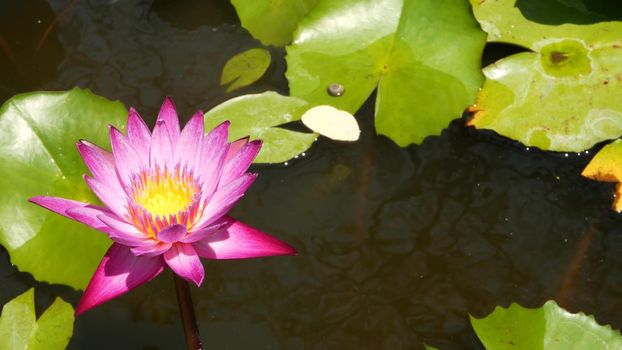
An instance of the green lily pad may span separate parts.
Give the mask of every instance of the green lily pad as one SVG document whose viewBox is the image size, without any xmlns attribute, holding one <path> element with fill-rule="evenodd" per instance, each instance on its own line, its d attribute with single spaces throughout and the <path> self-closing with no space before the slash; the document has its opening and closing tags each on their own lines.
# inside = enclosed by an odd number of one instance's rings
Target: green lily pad
<svg viewBox="0 0 622 350">
<path fill-rule="evenodd" d="M 323 0 L 300 23 L 292 44 L 287 47 L 288 78 L 291 94 L 305 99 L 315 105 L 330 105 L 354 113 L 377 87 L 375 124 L 377 132 L 388 136 L 401 146 L 421 142 L 426 136 L 439 134 L 451 120 L 460 117 L 465 108 L 474 102 L 477 92 L 483 81 L 479 65 L 486 38 L 473 18 L 468 4 L 460 0 L 447 0 L 440 7 L 438 1 L 428 0 L 403 1 L 399 0 L 345 0 L 339 1 Z M 343 86 L 343 94 L 336 98 L 326 91 L 332 83 Z"/>
<path fill-rule="evenodd" d="M 535 309 L 528 309 L 512 303 L 508 309 L 498 307 L 489 315 L 481 319 L 471 317 L 471 323 L 475 331 L 487 350 L 525 349 L 534 350 L 589 350 L 622 349 L 622 335 L 608 326 L 601 326 L 592 317 L 581 313 L 571 314 L 560 307 L 553 301 L 548 301 L 542 307 Z"/>
<path fill-rule="evenodd" d="M 253 139 L 263 139 L 263 144 L 261 150 L 254 162 L 258 163 L 277 163 L 284 162 L 306 151 L 317 138 L 317 134 L 292 131 L 277 126 L 300 120 L 303 112 L 310 107 L 305 100 L 294 97 L 283 96 L 273 92 L 265 92 L 260 94 L 243 95 L 229 100 L 213 108 L 205 114 L 205 129 L 210 130 L 227 119 L 231 122 L 229 137 L 231 141 L 247 136 Z"/>
<path fill-rule="evenodd" d="M 475 114 L 468 124 L 480 128 L 491 129 L 502 135 L 519 141 L 528 146 L 534 146 L 545 150 L 578 152 L 590 148 L 598 142 L 619 137 L 622 133 L 622 43 L 622 22 L 606 22 L 588 25 L 567 24 L 555 26 L 528 21 L 515 6 L 515 0 L 484 1 L 471 0 L 475 15 L 482 27 L 488 34 L 488 41 L 516 44 L 532 50 L 507 57 L 485 68 L 486 81 L 472 110 Z"/>
<path fill-rule="evenodd" d="M 290 0 L 268 1 L 244 0 L 230 0 L 236 9 L 241 22 L 242 26 L 248 30 L 254 37 L 258 39 L 265 45 L 283 46 L 289 43 L 292 38 L 292 34 L 297 27 L 298 23 L 320 0 Z"/>
<path fill-rule="evenodd" d="M 34 289 L 32 289 L 13 299 L 3 306 L 0 318 L 0 349 L 23 350 L 48 350 L 65 349 L 73 333 L 74 311 L 71 305 L 59 298 L 55 299 L 51 306 L 44 312 L 37 321 L 34 304 Z"/>
<path fill-rule="evenodd" d="M 612 209 L 618 212 L 622 212 L 622 140 L 616 140 L 603 147 L 592 159 L 583 171 L 582 175 L 591 179 L 604 182 L 613 182 L 617 183 L 616 187 L 616 191 L 613 202 Z"/>
<path fill-rule="evenodd" d="M 55 214 L 28 202 L 29 197 L 39 195 L 58 196 L 93 203 L 98 202 L 82 178 L 82 174 L 88 173 L 74 145 L 80 139 L 85 139 L 104 147 L 108 144 L 108 124 L 124 127 L 127 117 L 127 109 L 119 102 L 112 102 L 96 95 L 87 90 L 74 89 L 67 92 L 40 92 L 17 95 L 0 107 L 0 176 L 0 242 L 8 251 L 12 262 L 22 271 L 31 273 L 36 280 L 65 284 L 77 289 L 84 288 L 111 242 L 106 236 L 81 224 Z"/>
<path fill-rule="evenodd" d="M 225 85 L 230 84 L 227 88 L 227 93 L 249 85 L 261 78 L 268 68 L 271 60 L 270 52 L 261 48 L 253 48 L 236 55 L 227 61 L 223 69 L 220 84 Z"/>
</svg>

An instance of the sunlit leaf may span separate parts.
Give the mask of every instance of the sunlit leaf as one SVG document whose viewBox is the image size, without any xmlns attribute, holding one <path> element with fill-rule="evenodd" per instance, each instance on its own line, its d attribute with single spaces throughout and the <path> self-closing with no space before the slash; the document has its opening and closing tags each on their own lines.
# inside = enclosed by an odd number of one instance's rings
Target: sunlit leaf
<svg viewBox="0 0 622 350">
<path fill-rule="evenodd" d="M 223 69 L 220 84 L 225 85 L 230 84 L 227 88 L 227 93 L 249 85 L 261 78 L 269 66 L 271 58 L 269 51 L 261 48 L 254 48 L 243 52 L 234 56 L 228 60 Z"/>
<path fill-rule="evenodd" d="M 34 304 L 34 289 L 31 289 L 10 301 L 3 306 L 0 318 L 0 349 L 23 350 L 48 350 L 65 349 L 73 333 L 74 311 L 71 305 L 59 298 L 55 299 L 51 306 L 44 312 L 37 321 Z"/>
<path fill-rule="evenodd" d="M 308 103 L 300 98 L 283 96 L 273 92 L 265 92 L 260 94 L 243 95 L 229 100 L 215 107 L 205 114 L 205 129 L 209 130 L 226 120 L 231 121 L 231 125 L 229 137 L 231 141 L 247 136 L 253 139 L 263 139 L 263 145 L 255 163 L 278 163 L 286 161 L 306 151 L 312 145 L 318 134 L 292 131 L 278 126 L 300 120 L 302 114 L 308 107 Z"/>
<path fill-rule="evenodd" d="M 617 140 L 602 148 L 594 157 L 582 172 L 583 176 L 596 180 L 606 182 L 617 182 L 616 191 L 613 203 L 613 209 L 618 212 L 622 212 L 622 140 Z"/>
<path fill-rule="evenodd" d="M 471 317 L 471 323 L 475 331 L 487 350 L 514 350 L 518 349 L 541 350 L 589 350 L 622 349 L 622 338 L 619 332 L 608 326 L 601 326 L 592 317 L 581 313 L 577 314 L 572 314 L 559 307 L 554 301 L 548 301 L 542 307 L 535 309 L 528 309 L 513 303 L 508 309 L 498 307 L 489 315 L 481 319 Z"/>
<path fill-rule="evenodd" d="M 290 0 L 268 1 L 246 0 L 230 0 L 235 7 L 243 27 L 247 29 L 254 37 L 258 39 L 265 45 L 283 46 L 289 43 L 292 38 L 292 34 L 295 30 L 299 21 L 321 0 Z"/>
<path fill-rule="evenodd" d="M 532 50 L 507 57 L 485 68 L 486 81 L 472 110 L 476 112 L 469 124 L 479 128 L 491 129 L 502 135 L 519 141 L 526 145 L 554 151 L 582 151 L 601 141 L 622 136 L 622 27 L 622 22 L 606 22 L 588 25 L 567 24 L 556 26 L 546 25 L 528 21 L 515 6 L 515 0 L 484 1 L 471 0 L 475 15 L 488 35 L 488 41 L 517 44 Z"/>
<path fill-rule="evenodd" d="M 78 289 L 84 288 L 111 241 L 105 235 L 74 221 L 65 218 L 27 202 L 28 198 L 38 195 L 53 195 L 87 202 L 96 203 L 96 199 L 82 179 L 82 175 L 88 172 L 74 146 L 79 139 L 85 139 L 106 148 L 108 144 L 108 123 L 120 127 L 125 125 L 127 111 L 123 105 L 94 95 L 88 90 L 74 89 L 67 92 L 43 92 L 18 95 L 5 103 L 0 109 L 0 190 L 0 243 L 8 250 L 11 260 L 20 270 L 31 273 L 37 280 L 68 285 Z"/>
<path fill-rule="evenodd" d="M 348 141 L 354 141 L 358 140 L 360 133 L 360 129 L 354 116 L 348 112 L 337 109 L 331 106 L 324 105 L 312 107 L 303 114 L 301 119 L 304 125 L 319 134 L 335 140 Z"/>
<path fill-rule="evenodd" d="M 479 65 L 486 37 L 473 18 L 468 4 L 460 0 L 445 0 L 442 5 L 433 0 L 404 1 L 400 0 L 323 0 L 300 23 L 292 44 L 287 49 L 288 77 L 291 95 L 301 97 L 315 105 L 330 105 L 354 113 L 377 87 L 375 124 L 377 132 L 388 136 L 401 146 L 422 141 L 426 136 L 438 134 L 453 119 L 460 117 L 465 108 L 474 102 L 477 91 L 483 81 Z M 328 93 L 328 89 L 333 83 L 344 87 L 343 95 L 337 98 Z"/>
</svg>

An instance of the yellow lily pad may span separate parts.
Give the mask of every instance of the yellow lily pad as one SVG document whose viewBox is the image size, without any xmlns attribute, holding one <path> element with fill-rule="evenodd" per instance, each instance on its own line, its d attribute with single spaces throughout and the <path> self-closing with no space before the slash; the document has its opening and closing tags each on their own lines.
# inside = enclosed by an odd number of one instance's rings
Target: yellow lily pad
<svg viewBox="0 0 622 350">
<path fill-rule="evenodd" d="M 303 124 L 315 132 L 334 140 L 345 141 L 354 141 L 358 140 L 360 133 L 360 128 L 354 116 L 348 112 L 326 105 L 316 106 L 306 111 L 301 118 Z"/>
<path fill-rule="evenodd" d="M 582 175 L 588 178 L 599 181 L 608 182 L 613 182 L 617 183 L 615 197 L 614 196 L 613 209 L 617 212 L 622 212 L 622 140 L 617 140 L 602 148 L 594 157 L 582 172 Z"/>
</svg>

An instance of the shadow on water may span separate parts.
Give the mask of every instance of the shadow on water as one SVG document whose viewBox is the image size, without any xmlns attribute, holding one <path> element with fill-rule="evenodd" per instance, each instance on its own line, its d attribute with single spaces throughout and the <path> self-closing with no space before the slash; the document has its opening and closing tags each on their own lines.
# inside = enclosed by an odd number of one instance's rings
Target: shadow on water
<svg viewBox="0 0 622 350">
<path fill-rule="evenodd" d="M 512 55 L 517 54 L 521 52 L 531 51 L 523 47 L 511 44 L 503 43 L 487 43 L 484 49 L 482 56 L 482 67 L 485 67 L 494 63 L 502 59 Z"/>
<path fill-rule="evenodd" d="M 154 0 L 150 8 L 157 16 L 180 29 L 184 29 L 189 31 L 197 29 L 202 26 L 216 27 L 225 24 L 240 24 L 235 10 L 228 1 L 210 0 Z M 188 16 L 189 13 L 193 13 L 193 16 Z"/>
<path fill-rule="evenodd" d="M 618 21 L 622 20 L 622 3 L 617 0 L 581 0 L 559 1 L 525 0 L 517 0 L 515 5 L 528 20 L 544 24 L 557 25 L 568 23 L 575 24 L 591 24 L 603 21 Z"/>
<path fill-rule="evenodd" d="M 427 138 L 421 145 L 401 149 L 384 137 L 374 135 L 372 123 L 373 103 L 368 102 L 358 115 L 363 129 L 361 141 L 351 144 L 330 142 L 321 138 L 306 155 L 284 165 L 256 166 L 260 177 L 232 215 L 286 240 L 298 248 L 298 256 L 239 261 L 207 261 L 205 286 L 192 290 L 203 337 L 211 349 L 269 348 L 274 349 L 412 349 L 424 342 L 442 349 L 483 349 L 468 324 L 468 314 L 481 317 L 497 306 L 515 302 L 536 307 L 553 297 L 570 310 L 595 314 L 597 321 L 622 328 L 622 227 L 619 219 L 609 208 L 613 186 L 583 179 L 579 174 L 592 154 L 568 155 L 529 150 L 490 133 L 464 128 L 462 120 L 456 120 L 440 136 Z M 197 108 L 206 109 L 230 97 L 218 86 L 220 70 L 228 58 L 245 49 L 261 45 L 229 19 L 215 26 L 199 25 L 200 11 L 193 10 L 164 19 L 160 10 L 154 12 L 149 1 L 84 1 L 78 1 L 60 20 L 47 42 L 63 46 L 55 52 L 41 50 L 41 58 L 51 66 L 39 83 L 25 86 L 30 89 L 66 89 L 78 85 L 138 108 L 144 116 L 154 116 L 165 94 L 171 95 L 186 118 Z M 78 318 L 70 349 L 176 349 L 183 341 L 171 275 L 167 272 L 149 283 Z M 41 311 L 57 294 L 74 304 L 81 294 L 68 288 L 34 282 L 29 275 L 15 271 L 4 250 L 0 255 L 0 304 L 35 285 Z M 285 92 L 283 51 L 275 51 L 270 74 L 239 94 L 273 89 Z M 3 74 L 13 69 L 2 63 L 0 76 L 2 86 L 21 91 L 13 76 Z M 39 36 L 1 33 L 6 41 L 37 43 Z M 51 0 L 53 13 L 62 13 L 69 1 Z M 179 27 L 174 19 L 187 17 L 191 27 Z"/>
</svg>

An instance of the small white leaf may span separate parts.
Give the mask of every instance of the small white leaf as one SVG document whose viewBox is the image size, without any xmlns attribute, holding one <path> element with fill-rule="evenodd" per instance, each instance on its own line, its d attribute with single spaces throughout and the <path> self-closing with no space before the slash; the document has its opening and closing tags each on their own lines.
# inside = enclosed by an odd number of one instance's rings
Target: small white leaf
<svg viewBox="0 0 622 350">
<path fill-rule="evenodd" d="M 307 110 L 301 117 L 303 124 L 315 132 L 334 140 L 347 141 L 354 141 L 358 140 L 360 133 L 360 128 L 354 116 L 346 111 L 340 110 L 328 105 L 320 105 Z"/>
</svg>

